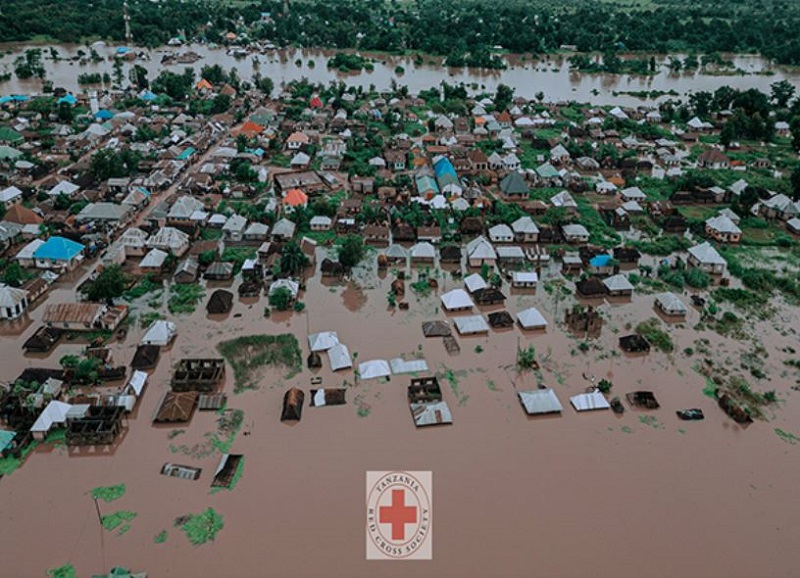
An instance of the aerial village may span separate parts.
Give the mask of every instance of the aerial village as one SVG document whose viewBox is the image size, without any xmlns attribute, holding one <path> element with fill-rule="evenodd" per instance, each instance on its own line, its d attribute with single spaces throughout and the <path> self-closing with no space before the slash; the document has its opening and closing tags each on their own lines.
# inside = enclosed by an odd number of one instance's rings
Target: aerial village
<svg viewBox="0 0 800 578">
<path fill-rule="evenodd" d="M 623 108 L 547 102 L 506 91 L 468 96 L 464 87 L 435 87 L 421 95 L 294 82 L 273 91 L 197 78 L 180 104 L 149 89 L 0 97 L 2 282 L 0 305 L 4 382 L 1 405 L 4 475 L 40 456 L 36 445 L 61 444 L 71 456 L 129 443 L 133 421 L 163 437 L 187 430 L 202 412 L 216 415 L 219 436 L 228 440 L 202 475 L 209 453 L 179 454 L 152 473 L 229 488 L 241 474 L 244 454 L 235 452 L 237 434 L 258 436 L 247 408 L 252 390 L 269 390 L 273 418 L 301 426 L 319 406 L 348 406 L 355 421 L 368 417 L 378 403 L 408 416 L 409 428 L 459 427 L 459 412 L 471 395 L 458 378 L 477 370 L 514 401 L 521 421 L 531 416 L 608 410 L 609 425 L 629 411 L 665 422 L 702 419 L 717 410 L 742 429 L 781 410 L 776 403 L 800 383 L 797 364 L 784 363 L 779 387 L 768 376 L 765 331 L 782 335 L 768 347 L 795 354 L 798 291 L 800 202 L 769 184 L 789 181 L 786 169 L 796 163 L 787 123 L 775 121 L 776 144 L 719 144 L 729 113 L 665 122 L 658 107 Z M 701 385 L 677 397 L 634 376 L 643 363 Z M 455 114 L 442 106 L 454 93 L 466 107 Z M 400 397 L 376 397 L 376 387 L 402 391 Z"/>
</svg>

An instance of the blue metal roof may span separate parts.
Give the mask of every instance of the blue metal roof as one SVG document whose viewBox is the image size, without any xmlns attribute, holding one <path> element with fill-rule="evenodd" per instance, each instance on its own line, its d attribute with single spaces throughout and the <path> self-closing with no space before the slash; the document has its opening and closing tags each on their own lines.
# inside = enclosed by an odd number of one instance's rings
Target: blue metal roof
<svg viewBox="0 0 800 578">
<path fill-rule="evenodd" d="M 61 237 L 52 237 L 41 246 L 34 252 L 34 258 L 59 261 L 67 261 L 72 259 L 81 253 L 84 248 L 80 243 Z"/>
<path fill-rule="evenodd" d="M 598 254 L 589 261 L 589 264 L 594 267 L 603 267 L 608 265 L 612 258 L 609 254 Z"/>
</svg>

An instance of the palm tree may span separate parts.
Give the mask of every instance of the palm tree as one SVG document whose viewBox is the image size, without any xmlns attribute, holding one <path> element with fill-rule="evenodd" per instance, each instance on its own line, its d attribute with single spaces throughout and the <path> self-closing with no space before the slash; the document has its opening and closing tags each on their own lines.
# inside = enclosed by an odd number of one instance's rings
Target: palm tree
<svg viewBox="0 0 800 578">
<path fill-rule="evenodd" d="M 308 258 L 297 243 L 293 242 L 286 243 L 281 251 L 280 264 L 281 273 L 285 275 L 292 275 L 300 272 L 308 263 Z"/>
</svg>

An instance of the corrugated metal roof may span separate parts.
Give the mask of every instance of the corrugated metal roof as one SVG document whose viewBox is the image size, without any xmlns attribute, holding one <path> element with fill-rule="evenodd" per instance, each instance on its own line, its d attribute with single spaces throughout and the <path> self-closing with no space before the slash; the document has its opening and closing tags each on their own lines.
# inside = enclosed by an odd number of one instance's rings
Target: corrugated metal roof
<svg viewBox="0 0 800 578">
<path fill-rule="evenodd" d="M 527 414 L 532 415 L 555 413 L 560 413 L 563 409 L 562 405 L 552 388 L 538 390 L 522 391 L 518 392 L 519 399 Z"/>
<path fill-rule="evenodd" d="M 594 392 L 586 393 L 570 397 L 570 402 L 577 412 L 587 411 L 609 409 L 610 405 L 601 392 L 595 390 Z"/>
</svg>

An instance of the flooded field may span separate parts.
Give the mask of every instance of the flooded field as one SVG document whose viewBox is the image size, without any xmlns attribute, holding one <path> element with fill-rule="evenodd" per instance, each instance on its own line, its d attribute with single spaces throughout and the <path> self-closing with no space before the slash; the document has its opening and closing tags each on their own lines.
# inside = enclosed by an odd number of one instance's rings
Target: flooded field
<svg viewBox="0 0 800 578">
<path fill-rule="evenodd" d="M 194 314 L 175 317 L 179 337 L 162 358 L 116 446 L 95 450 L 39 446 L 20 470 L 1 480 L 3 521 L 0 538 L 5 554 L 3 576 L 36 576 L 69 561 L 82 577 L 121 565 L 157 576 L 376 576 L 556 576 L 672 577 L 677 576 L 792 576 L 800 510 L 796 496 L 800 446 L 776 434 L 776 429 L 800 435 L 798 395 L 791 390 L 799 376 L 782 364 L 782 347 L 798 347 L 798 311 L 785 307 L 772 320 L 747 322 L 747 340 L 736 341 L 693 329 L 700 316 L 692 307 L 685 323 L 669 326 L 675 353 L 628 356 L 620 352 L 616 340 L 643 319 L 655 316 L 652 295 L 636 295 L 632 301 L 596 302 L 605 320 L 600 339 L 588 341 L 567 336 L 561 320 L 576 299 L 545 290 L 556 270 L 546 271 L 537 293 L 515 294 L 506 286 L 508 312 L 538 306 L 549 322 L 548 332 L 490 331 L 488 336 L 458 338 L 462 353 L 450 357 L 440 338 L 424 339 L 420 324 L 429 319 L 453 319 L 440 311 L 438 294 L 462 284 L 442 275 L 437 293 L 419 297 L 407 288 L 408 312 L 389 309 L 386 296 L 394 275 L 376 272 L 374 252 L 349 284 L 309 279 L 304 312 L 263 315 L 266 298 L 237 300 L 230 315 L 208 317 L 203 302 Z M 409 376 L 393 376 L 388 382 L 355 380 L 351 370 L 335 374 L 325 368 L 286 379 L 283 371 L 267 370 L 257 389 L 233 396 L 233 371 L 227 370 L 228 407 L 244 411 L 243 427 L 229 451 L 245 455 L 244 475 L 233 490 L 212 493 L 209 484 L 221 456 L 207 437 L 216 431 L 215 412 L 196 412 L 190 424 L 154 427 L 150 421 L 168 385 L 171 369 L 182 357 L 217 357 L 216 343 L 243 335 L 294 333 L 306 356 L 308 332 L 335 330 L 357 361 L 421 354 L 438 374 L 455 421 L 452 426 L 416 430 L 405 399 Z M 366 470 L 432 470 L 435 488 L 433 562 L 379 565 L 364 560 L 364 478 Z M 731 421 L 703 391 L 705 381 L 692 367 L 706 362 L 736 370 L 741 354 L 753 348 L 752 338 L 764 345 L 767 380 L 755 382 L 755 390 L 775 389 L 781 401 L 768 418 L 745 429 Z M 22 356 L 20 345 L 38 326 L 45 304 L 72 300 L 74 281 L 55 290 L 29 314 L 32 319 L 0 339 L 6 379 L 31 366 L 57 367 L 60 357 L 82 347 L 65 341 L 47 356 Z M 575 413 L 567 397 L 587 390 L 589 375 L 612 380 L 616 396 L 639 388 L 655 391 L 661 410 Z M 279 421 L 283 392 L 292 384 L 308 391 L 312 375 L 322 377 L 322 387 L 348 386 L 347 406 L 305 408 L 301 422 L 291 426 Z M 173 521 L 210 507 L 224 517 L 224 527 L 213 542 L 194 548 Z M 103 515 L 119 509 L 137 514 L 122 536 L 100 528 L 91 489 L 116 484 L 126 484 L 126 494 L 112 503 L 98 502 Z M 527 418 L 515 391 L 535 388 L 539 382 L 554 387 L 565 408 L 560 417 Z M 110 342 L 115 363 L 128 365 L 143 331 L 135 321 L 125 340 Z M 203 468 L 197 482 L 159 475 L 165 461 Z M 519 374 L 515 367 L 516 349 L 534 345 L 541 371 Z M 706 421 L 679 422 L 674 410 L 701 407 Z M 147 295 L 134 304 L 137 318 L 149 311 Z M 706 351 L 697 349 L 701 338 L 711 340 Z"/>
<path fill-rule="evenodd" d="M 498 84 L 503 83 L 516 89 L 516 94 L 530 99 L 541 90 L 547 101 L 573 101 L 626 106 L 632 106 L 653 101 L 619 93 L 649 91 L 675 92 L 679 97 L 695 91 L 713 91 L 723 85 L 739 89 L 757 88 L 767 94 L 771 84 L 785 79 L 800 87 L 800 72 L 794 69 L 773 66 L 761 57 L 750 55 L 735 55 L 731 57 L 734 68 L 744 74 L 707 74 L 696 71 L 670 72 L 663 57 L 659 58 L 660 73 L 650 76 L 578 73 L 571 71 L 567 57 L 557 56 L 536 60 L 529 56 L 511 55 L 507 57 L 508 70 L 455 69 L 443 68 L 441 59 L 427 56 L 422 64 L 416 63 L 413 57 L 376 54 L 365 55 L 375 59 L 374 70 L 357 73 L 341 73 L 328 70 L 327 65 L 333 51 L 291 49 L 252 54 L 238 59 L 222 49 L 213 49 L 201 44 L 182 48 L 166 47 L 149 52 L 150 60 L 140 60 L 136 62 L 147 69 L 151 80 L 164 69 L 180 72 L 192 66 L 198 74 L 202 66 L 218 64 L 228 70 L 234 66 L 243 80 L 250 80 L 255 72 L 273 79 L 276 86 L 303 78 L 326 84 L 335 79 L 351 86 L 367 86 L 371 84 L 381 90 L 389 89 L 393 82 L 406 86 L 415 94 L 446 81 L 451 84 L 464 83 L 480 90 L 495 92 Z M 57 87 L 78 91 L 77 76 L 82 73 L 113 73 L 113 47 L 101 47 L 96 50 L 106 60 L 82 65 L 70 59 L 78 55 L 79 49 L 88 54 L 88 47 L 73 46 L 56 46 L 61 60 L 53 62 L 45 49 L 47 77 Z M 33 93 L 41 90 L 41 80 L 20 80 L 15 77 L 0 86 L 0 93 Z M 14 59 L 31 46 L 13 44 L 4 47 L 12 52 L 0 58 L 0 71 L 12 72 Z M 189 53 L 193 52 L 202 57 L 193 64 L 160 64 L 163 56 Z"/>
</svg>

